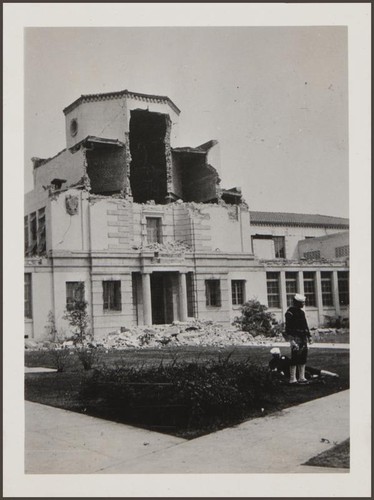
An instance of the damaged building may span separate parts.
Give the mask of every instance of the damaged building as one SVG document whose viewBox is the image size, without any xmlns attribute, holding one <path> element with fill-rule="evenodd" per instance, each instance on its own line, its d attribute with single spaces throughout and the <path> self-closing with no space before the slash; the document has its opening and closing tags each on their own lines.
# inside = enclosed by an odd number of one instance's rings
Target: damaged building
<svg viewBox="0 0 374 500">
<path fill-rule="evenodd" d="M 269 262 L 256 255 L 250 213 L 239 188 L 225 189 L 221 186 L 219 144 L 212 140 L 195 147 L 177 147 L 179 108 L 167 97 L 124 91 L 105 94 L 83 95 L 64 109 L 66 132 L 66 148 L 51 159 L 33 158 L 34 189 L 25 195 L 25 336 L 37 339 L 47 338 L 46 325 L 52 311 L 59 334 L 67 333 L 68 325 L 63 318 L 66 308 L 83 293 L 88 303 L 92 334 L 99 339 L 115 329 L 135 325 L 165 324 L 190 318 L 211 319 L 227 325 L 236 317 L 244 300 L 255 297 L 265 303 L 269 300 L 267 277 Z M 348 268 L 340 260 L 326 265 L 329 271 Z M 319 311 L 315 322 L 322 322 L 322 316 Z"/>
</svg>

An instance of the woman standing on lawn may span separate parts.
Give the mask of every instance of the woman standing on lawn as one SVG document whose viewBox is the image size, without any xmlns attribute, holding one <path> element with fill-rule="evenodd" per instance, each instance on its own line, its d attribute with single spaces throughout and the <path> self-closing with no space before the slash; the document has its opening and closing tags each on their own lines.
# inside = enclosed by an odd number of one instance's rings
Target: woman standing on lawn
<svg viewBox="0 0 374 500">
<path fill-rule="evenodd" d="M 287 311 L 285 315 L 286 331 L 286 337 L 290 342 L 291 351 L 290 384 L 293 384 L 298 382 L 303 383 L 307 382 L 305 375 L 305 369 L 308 352 L 308 342 L 311 343 L 311 336 L 303 308 L 306 300 L 305 296 L 296 293 L 293 300 L 293 304 Z M 299 379 L 296 378 L 296 370 L 297 366 Z"/>
</svg>

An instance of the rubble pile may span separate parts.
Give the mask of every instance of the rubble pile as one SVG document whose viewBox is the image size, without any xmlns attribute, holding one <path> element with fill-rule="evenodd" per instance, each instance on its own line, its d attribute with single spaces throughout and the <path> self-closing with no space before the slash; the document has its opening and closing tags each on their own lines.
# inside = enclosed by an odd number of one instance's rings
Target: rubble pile
<svg viewBox="0 0 374 500">
<path fill-rule="evenodd" d="M 280 336 L 274 337 L 266 337 L 262 335 L 254 336 L 233 326 L 224 326 L 210 320 L 200 320 L 196 319 L 185 323 L 178 322 L 168 325 L 160 325 L 123 327 L 107 334 L 105 338 L 99 340 L 93 339 L 84 341 L 87 347 L 121 350 L 134 348 L 138 349 L 189 346 L 207 346 L 218 347 L 248 345 L 271 345 L 276 342 L 284 342 L 284 338 Z M 37 342 L 30 339 L 25 339 L 25 348 L 31 350 L 46 349 L 55 347 L 74 348 L 74 342 L 70 339 L 58 344 L 46 341 Z M 345 333 L 349 330 L 322 329 L 312 329 L 313 338 L 316 342 L 326 336 Z"/>
<path fill-rule="evenodd" d="M 122 328 L 108 334 L 106 338 L 96 342 L 96 345 L 111 349 L 144 348 L 161 348 L 164 346 L 172 347 L 185 346 L 213 346 L 222 347 L 230 345 L 260 344 L 266 342 L 263 337 L 254 337 L 250 334 L 233 327 L 226 327 L 208 320 L 195 320 L 187 323 L 175 322 L 170 325 L 152 325 L 152 327 L 138 326 L 127 328 Z M 268 341 L 272 339 L 265 339 Z"/>
</svg>

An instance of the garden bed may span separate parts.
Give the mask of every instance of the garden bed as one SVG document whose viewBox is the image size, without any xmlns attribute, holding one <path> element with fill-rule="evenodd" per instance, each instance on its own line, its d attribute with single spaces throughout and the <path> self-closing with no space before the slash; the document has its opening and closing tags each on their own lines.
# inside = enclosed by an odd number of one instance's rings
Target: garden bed
<svg viewBox="0 0 374 500">
<path fill-rule="evenodd" d="M 338 373 L 340 378 L 317 381 L 305 386 L 290 386 L 275 378 L 268 372 L 267 365 L 270 357 L 268 347 L 242 347 L 219 349 L 186 347 L 177 349 L 116 351 L 96 351 L 93 369 L 85 370 L 74 351 L 66 356 L 65 365 L 61 373 L 26 374 L 25 383 L 25 399 L 114 421 L 133 425 L 190 439 L 229 426 L 237 424 L 244 420 L 265 415 L 281 409 L 347 389 L 349 385 L 349 354 L 347 350 L 315 349 L 310 351 L 308 364 Z M 50 352 L 46 351 L 26 352 L 26 366 L 54 366 L 55 360 Z"/>
</svg>

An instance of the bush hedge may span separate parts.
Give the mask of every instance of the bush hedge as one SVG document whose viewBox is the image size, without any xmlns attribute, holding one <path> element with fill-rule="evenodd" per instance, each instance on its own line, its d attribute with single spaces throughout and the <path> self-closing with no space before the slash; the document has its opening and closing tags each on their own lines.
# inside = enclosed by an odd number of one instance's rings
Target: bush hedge
<svg viewBox="0 0 374 500">
<path fill-rule="evenodd" d="M 266 368 L 241 362 L 235 362 L 228 358 L 218 361 L 210 361 L 205 364 L 195 363 L 173 363 L 165 365 L 161 363 L 158 367 L 128 367 L 124 366 L 108 367 L 104 365 L 95 369 L 93 375 L 82 390 L 82 399 L 89 401 L 100 401 L 100 413 L 103 418 L 111 418 L 123 422 L 133 423 L 165 432 L 182 430 L 184 434 L 189 430 L 200 429 L 200 435 L 233 422 L 243 420 L 248 412 L 259 411 L 264 403 L 264 398 L 275 391 L 277 383 Z"/>
</svg>

